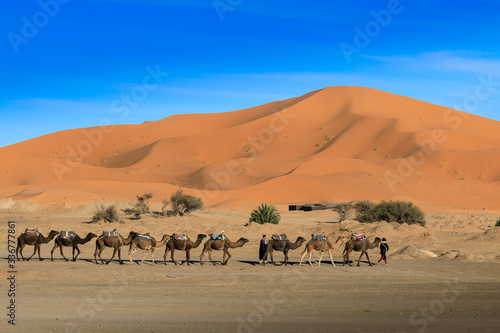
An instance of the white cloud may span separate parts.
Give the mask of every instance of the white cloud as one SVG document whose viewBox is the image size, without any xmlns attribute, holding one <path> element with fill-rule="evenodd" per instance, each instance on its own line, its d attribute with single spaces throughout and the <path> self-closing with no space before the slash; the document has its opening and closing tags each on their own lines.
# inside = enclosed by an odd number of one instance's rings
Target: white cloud
<svg viewBox="0 0 500 333">
<path fill-rule="evenodd" d="M 412 56 L 406 56 L 406 55 L 386 57 L 370 56 L 363 56 L 363 57 L 381 62 L 392 67 L 401 67 L 409 69 L 421 70 L 423 69 L 443 72 L 462 73 L 466 72 L 471 73 L 487 75 L 492 74 L 500 75 L 500 61 L 497 54 L 471 51 L 450 51 L 445 50 L 437 52 L 427 52 Z"/>
</svg>

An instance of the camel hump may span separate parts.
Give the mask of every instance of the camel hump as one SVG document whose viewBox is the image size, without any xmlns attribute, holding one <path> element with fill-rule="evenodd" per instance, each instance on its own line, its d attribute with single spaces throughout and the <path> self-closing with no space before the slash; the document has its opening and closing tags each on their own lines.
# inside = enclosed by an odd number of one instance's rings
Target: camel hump
<svg viewBox="0 0 500 333">
<path fill-rule="evenodd" d="M 282 233 L 284 234 L 273 234 L 272 237 L 273 240 L 284 240 L 286 241 L 288 239 L 286 234 Z"/>
<path fill-rule="evenodd" d="M 30 229 L 26 228 L 24 233 L 27 235 L 34 236 L 39 236 L 39 232 L 38 229 Z"/>
<path fill-rule="evenodd" d="M 73 231 L 62 231 L 60 232 L 61 238 L 66 239 L 70 239 L 75 237 L 76 235 L 77 234 Z"/>
</svg>

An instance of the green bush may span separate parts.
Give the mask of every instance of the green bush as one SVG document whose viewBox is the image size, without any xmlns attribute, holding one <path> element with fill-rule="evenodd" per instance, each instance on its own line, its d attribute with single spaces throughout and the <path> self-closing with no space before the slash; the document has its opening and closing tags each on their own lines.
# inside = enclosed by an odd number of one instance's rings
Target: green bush
<svg viewBox="0 0 500 333">
<path fill-rule="evenodd" d="M 500 218 L 498 218 L 495 225 L 496 227 L 500 227 Z"/>
<path fill-rule="evenodd" d="M 418 223 L 425 227 L 425 214 L 417 207 L 410 202 L 396 201 L 382 201 L 380 204 L 376 205 L 372 208 L 365 211 L 364 213 L 357 216 L 357 220 L 361 222 L 373 222 L 382 221 L 403 223 L 412 224 Z"/>
<path fill-rule="evenodd" d="M 339 224 L 349 218 L 354 208 L 353 206 L 353 202 L 348 202 L 344 203 L 339 203 L 334 205 L 332 209 L 334 211 L 338 213 L 339 215 Z"/>
<path fill-rule="evenodd" d="M 94 212 L 94 214 L 91 220 L 92 223 L 96 223 L 100 221 L 111 222 L 120 222 L 119 213 L 117 209 L 114 205 L 112 205 L 106 208 L 102 205 Z"/>
<path fill-rule="evenodd" d="M 269 223 L 274 224 L 278 224 L 281 218 L 280 214 L 274 205 L 269 205 L 262 203 L 257 209 L 252 212 L 249 219 L 249 223 L 255 222 L 260 224 Z"/>
<path fill-rule="evenodd" d="M 174 215 L 175 216 L 179 215 L 182 216 L 189 214 L 193 211 L 198 210 L 203 208 L 203 203 L 201 198 L 195 197 L 191 195 L 185 194 L 180 188 L 176 192 L 171 195 L 170 201 L 164 200 L 162 209 L 164 216 Z M 169 204 L 171 204 L 172 210 L 167 212 L 165 208 Z"/>
<path fill-rule="evenodd" d="M 358 201 L 353 205 L 353 209 L 354 209 L 358 217 L 362 215 L 366 212 L 373 209 L 376 205 L 376 204 L 371 202 L 367 200 L 363 200 L 365 201 Z"/>
</svg>

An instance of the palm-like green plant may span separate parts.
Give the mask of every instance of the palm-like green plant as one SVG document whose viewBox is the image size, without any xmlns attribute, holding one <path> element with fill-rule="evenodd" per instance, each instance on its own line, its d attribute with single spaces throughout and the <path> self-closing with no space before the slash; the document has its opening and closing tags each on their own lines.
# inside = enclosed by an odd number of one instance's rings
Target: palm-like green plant
<svg viewBox="0 0 500 333">
<path fill-rule="evenodd" d="M 278 224 L 281 218 L 280 214 L 274 205 L 269 205 L 262 203 L 257 209 L 252 212 L 249 219 L 249 223 L 255 222 L 261 224 L 267 223 Z"/>
</svg>

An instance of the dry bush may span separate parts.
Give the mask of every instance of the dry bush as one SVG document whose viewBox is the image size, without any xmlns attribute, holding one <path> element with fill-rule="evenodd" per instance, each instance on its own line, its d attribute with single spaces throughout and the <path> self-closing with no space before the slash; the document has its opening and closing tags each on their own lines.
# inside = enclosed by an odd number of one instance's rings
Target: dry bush
<svg viewBox="0 0 500 333">
<path fill-rule="evenodd" d="M 96 223 L 100 221 L 109 222 L 119 222 L 120 218 L 118 210 L 115 205 L 110 205 L 110 206 L 106 208 L 102 205 L 94 212 L 94 214 L 91 220 L 92 223 Z"/>
</svg>

